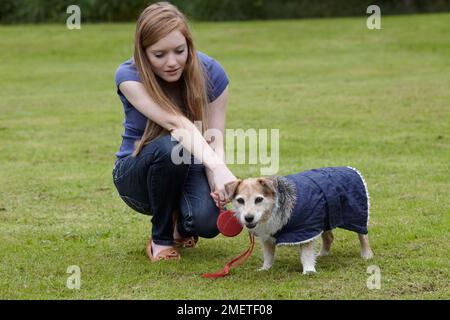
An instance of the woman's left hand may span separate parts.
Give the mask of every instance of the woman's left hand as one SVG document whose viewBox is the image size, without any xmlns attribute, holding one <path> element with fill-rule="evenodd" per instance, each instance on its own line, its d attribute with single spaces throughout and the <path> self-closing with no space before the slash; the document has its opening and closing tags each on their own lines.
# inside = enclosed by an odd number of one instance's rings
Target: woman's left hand
<svg viewBox="0 0 450 320">
<path fill-rule="evenodd" d="M 224 201 L 220 202 L 220 197 L 217 191 L 212 191 L 215 190 L 215 186 L 213 177 L 213 173 L 210 169 L 206 168 L 205 167 L 205 171 L 210 188 L 211 191 L 210 194 L 214 201 L 217 207 L 222 207 L 227 204 Z"/>
<path fill-rule="evenodd" d="M 214 191 L 210 193 L 210 194 L 214 201 L 217 207 L 221 208 L 225 206 L 228 202 L 229 201 L 220 201 L 220 197 L 219 194 L 215 191 Z"/>
</svg>

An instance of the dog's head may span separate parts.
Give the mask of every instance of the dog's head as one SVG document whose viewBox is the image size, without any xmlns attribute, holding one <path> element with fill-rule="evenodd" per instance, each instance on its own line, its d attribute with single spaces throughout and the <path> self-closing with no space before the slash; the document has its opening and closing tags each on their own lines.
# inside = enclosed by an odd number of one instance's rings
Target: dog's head
<svg viewBox="0 0 450 320">
<path fill-rule="evenodd" d="M 240 222 L 249 229 L 253 229 L 258 224 L 266 222 L 270 217 L 276 201 L 277 187 L 277 181 L 275 177 L 264 177 L 260 178 L 250 178 L 242 180 L 237 180 L 226 184 L 224 188 L 232 201 L 233 209 Z"/>
</svg>

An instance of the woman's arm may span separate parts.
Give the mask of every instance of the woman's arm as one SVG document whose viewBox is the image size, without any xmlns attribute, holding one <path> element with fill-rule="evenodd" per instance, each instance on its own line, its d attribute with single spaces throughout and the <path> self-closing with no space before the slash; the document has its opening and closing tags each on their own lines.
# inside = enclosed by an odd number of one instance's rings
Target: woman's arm
<svg viewBox="0 0 450 320">
<path fill-rule="evenodd" d="M 220 133 L 220 135 L 214 135 L 214 141 L 207 141 L 213 149 L 220 158 L 225 162 L 224 141 L 224 137 L 226 117 L 226 108 L 228 97 L 228 85 L 220 96 L 208 105 L 208 110 L 207 123 L 209 124 L 209 128 L 218 130 Z M 211 190 L 214 191 L 215 187 L 213 183 L 213 175 L 211 170 L 205 167 L 205 170 Z"/>
<path fill-rule="evenodd" d="M 134 107 L 145 116 L 169 131 L 172 136 L 178 141 L 192 154 L 206 166 L 211 169 L 218 165 L 223 164 L 223 160 L 219 158 L 205 140 L 200 132 L 190 120 L 183 116 L 174 114 L 164 109 L 155 103 L 141 83 L 134 81 L 125 81 L 120 84 L 119 89 Z M 192 143 L 185 137 L 188 132 Z M 183 139 L 179 140 L 181 136 Z"/>
<path fill-rule="evenodd" d="M 208 109 L 208 116 L 207 123 L 209 124 L 209 128 L 211 128 L 219 130 L 221 134 L 217 136 L 214 136 L 213 148 L 220 158 L 225 162 L 224 144 L 225 131 L 226 115 L 226 107 L 228 99 L 228 85 L 219 97 L 209 104 Z"/>
<path fill-rule="evenodd" d="M 220 96 L 215 100 L 209 104 L 208 109 L 208 120 L 209 128 L 215 129 L 220 131 L 220 135 L 215 135 L 214 137 L 213 148 L 217 155 L 226 163 L 224 148 L 225 127 L 226 121 L 226 109 L 228 98 L 228 85 Z M 211 194 L 218 207 L 225 205 L 228 200 L 229 195 L 225 194 L 222 196 L 213 183 L 213 173 L 210 169 L 206 168 L 205 171 L 212 191 Z"/>
<path fill-rule="evenodd" d="M 223 158 L 218 155 L 214 151 L 208 144 L 201 133 L 191 121 L 184 116 L 176 115 L 164 109 L 154 102 L 147 92 L 142 83 L 134 81 L 125 81 L 120 84 L 119 89 L 134 107 L 145 116 L 169 131 L 172 136 L 187 150 L 199 160 L 209 169 L 213 172 L 215 189 L 222 195 L 222 200 L 226 196 L 224 189 L 224 184 L 228 182 L 236 179 L 229 169 L 226 166 Z M 221 96 L 214 101 L 213 104 L 217 102 L 216 106 L 220 104 L 219 102 L 226 98 L 227 93 L 225 91 Z M 222 129 L 225 126 L 223 122 Z"/>
</svg>

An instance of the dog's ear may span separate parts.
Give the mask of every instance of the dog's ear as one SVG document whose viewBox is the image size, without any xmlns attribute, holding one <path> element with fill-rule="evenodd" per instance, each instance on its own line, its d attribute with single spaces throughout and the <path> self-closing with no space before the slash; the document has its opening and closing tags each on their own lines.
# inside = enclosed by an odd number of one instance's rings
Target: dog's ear
<svg viewBox="0 0 450 320">
<path fill-rule="evenodd" d="M 241 179 L 237 179 L 237 180 L 232 181 L 225 184 L 224 187 L 227 194 L 227 200 L 232 200 L 230 199 L 234 198 L 236 192 L 239 185 L 242 181 Z"/>
<path fill-rule="evenodd" d="M 264 191 L 264 195 L 275 195 L 277 192 L 278 185 L 278 181 L 276 177 L 275 176 L 272 176 L 268 177 L 262 177 L 257 179 L 258 183 L 260 183 L 262 186 Z"/>
</svg>

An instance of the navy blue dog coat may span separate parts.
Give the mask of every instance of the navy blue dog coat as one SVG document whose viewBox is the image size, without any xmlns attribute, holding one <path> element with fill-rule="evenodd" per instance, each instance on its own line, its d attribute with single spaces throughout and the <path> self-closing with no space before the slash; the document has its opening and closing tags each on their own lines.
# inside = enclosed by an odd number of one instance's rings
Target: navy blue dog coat
<svg viewBox="0 0 450 320">
<path fill-rule="evenodd" d="M 305 243 L 317 237 L 324 231 L 338 227 L 362 234 L 368 234 L 367 226 L 369 215 L 369 197 L 366 184 L 359 171 L 350 167 L 330 167 L 305 171 L 297 174 L 288 175 L 284 177 L 295 186 L 297 199 L 288 223 L 278 232 L 274 235 L 277 245 L 291 245 Z"/>
</svg>

